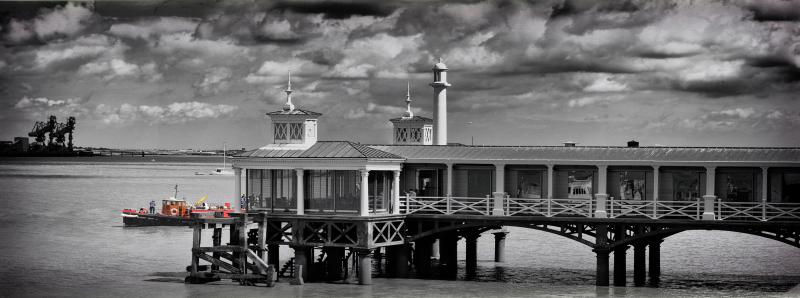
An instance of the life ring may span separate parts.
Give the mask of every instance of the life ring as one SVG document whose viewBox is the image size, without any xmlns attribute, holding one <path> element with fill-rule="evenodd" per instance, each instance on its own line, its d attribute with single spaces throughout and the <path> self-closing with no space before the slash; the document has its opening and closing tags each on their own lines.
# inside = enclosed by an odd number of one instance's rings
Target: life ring
<svg viewBox="0 0 800 298">
<path fill-rule="evenodd" d="M 177 208 L 172 208 L 171 207 L 170 212 L 172 216 L 176 216 L 178 215 L 178 211 Z"/>
</svg>

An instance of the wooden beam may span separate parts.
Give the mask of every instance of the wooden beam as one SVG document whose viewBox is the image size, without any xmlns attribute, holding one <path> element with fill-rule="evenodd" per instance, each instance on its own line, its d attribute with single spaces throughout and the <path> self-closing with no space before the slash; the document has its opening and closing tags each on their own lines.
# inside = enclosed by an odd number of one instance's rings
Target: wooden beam
<svg viewBox="0 0 800 298">
<path fill-rule="evenodd" d="M 228 271 L 232 273 L 242 273 L 239 269 L 232 265 L 222 261 L 218 259 L 216 259 L 204 253 L 200 253 L 199 252 L 198 257 L 210 263 Z"/>
</svg>

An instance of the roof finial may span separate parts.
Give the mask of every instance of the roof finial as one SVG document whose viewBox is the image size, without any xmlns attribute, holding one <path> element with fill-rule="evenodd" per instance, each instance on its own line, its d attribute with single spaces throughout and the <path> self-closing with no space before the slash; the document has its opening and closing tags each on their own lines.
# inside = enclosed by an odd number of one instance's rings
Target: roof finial
<svg viewBox="0 0 800 298">
<path fill-rule="evenodd" d="M 407 82 L 407 89 L 406 100 L 407 109 L 405 113 L 404 114 L 403 118 L 412 118 L 414 117 L 413 113 L 411 109 L 411 103 L 410 86 L 410 82 Z"/>
<path fill-rule="evenodd" d="M 287 95 L 287 100 L 285 105 L 284 106 L 284 111 L 292 111 L 296 108 L 295 107 L 291 100 L 291 95 L 292 91 L 291 86 L 291 72 L 290 71 L 288 77 L 287 90 L 286 88 L 285 92 Z"/>
</svg>

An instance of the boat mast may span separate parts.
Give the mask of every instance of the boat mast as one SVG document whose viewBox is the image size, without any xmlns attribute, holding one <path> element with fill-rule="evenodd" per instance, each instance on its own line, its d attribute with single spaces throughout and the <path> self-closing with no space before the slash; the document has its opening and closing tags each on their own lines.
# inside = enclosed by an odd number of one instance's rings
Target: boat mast
<svg viewBox="0 0 800 298">
<path fill-rule="evenodd" d="M 223 169 L 227 168 L 226 167 L 226 142 L 224 142 L 223 145 L 224 149 L 223 147 Z"/>
<path fill-rule="evenodd" d="M 175 191 L 174 198 L 175 199 L 177 200 L 178 187 L 177 183 L 174 188 Z"/>
</svg>

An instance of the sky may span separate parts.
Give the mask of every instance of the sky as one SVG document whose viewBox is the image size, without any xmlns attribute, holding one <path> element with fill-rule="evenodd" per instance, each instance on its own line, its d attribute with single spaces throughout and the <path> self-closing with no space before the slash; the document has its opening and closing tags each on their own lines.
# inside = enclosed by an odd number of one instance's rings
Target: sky
<svg viewBox="0 0 800 298">
<path fill-rule="evenodd" d="M 405 109 L 406 83 L 410 84 L 415 115 L 432 117 L 432 65 L 441 57 L 448 67 L 448 142 L 490 145 L 558 145 L 568 140 L 584 145 L 623 145 L 634 138 L 644 146 L 800 146 L 800 0 L 716 1 L 470 1 L 448 2 L 418 1 L 148 1 L 46 2 L 0 2 L 0 86 L 0 141 L 27 134 L 36 122 L 55 114 L 62 123 L 69 116 L 76 116 L 75 146 L 126 148 L 202 149 L 259 147 L 271 142 L 266 112 L 282 109 L 288 75 L 291 71 L 294 104 L 299 108 L 322 113 L 319 130 L 320 140 L 347 140 L 371 144 L 391 144 L 391 118 L 401 116 Z"/>
</svg>

